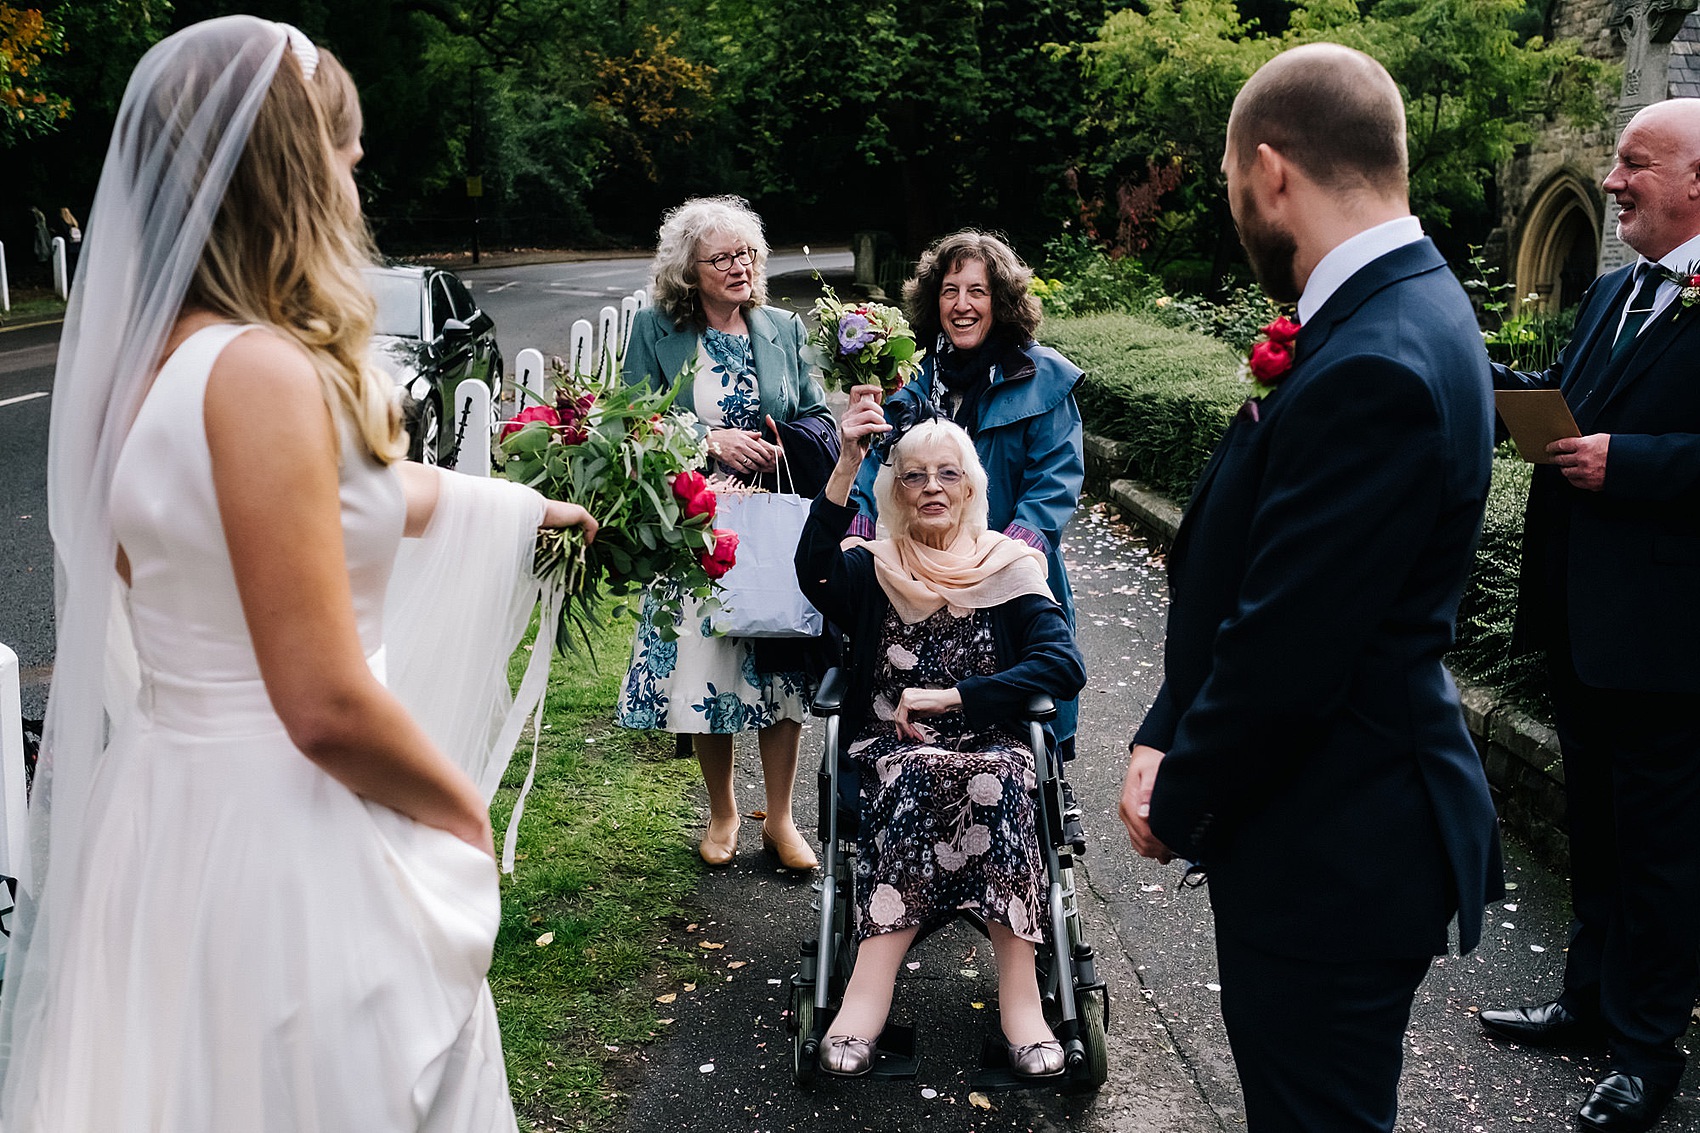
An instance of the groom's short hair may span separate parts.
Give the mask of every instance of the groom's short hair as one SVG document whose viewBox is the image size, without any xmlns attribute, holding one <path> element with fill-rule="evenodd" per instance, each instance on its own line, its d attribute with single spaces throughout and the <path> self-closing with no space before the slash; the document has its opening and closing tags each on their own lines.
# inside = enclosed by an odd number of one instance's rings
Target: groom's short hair
<svg viewBox="0 0 1700 1133">
<path fill-rule="evenodd" d="M 1267 144 L 1320 185 L 1342 189 L 1365 187 L 1381 192 L 1406 191 L 1408 166 L 1404 106 L 1397 86 L 1382 65 L 1364 53 L 1335 44 L 1310 44 L 1285 51 L 1258 70 L 1239 92 L 1231 113 L 1229 132 L 1235 159 L 1243 169 L 1254 157 L 1258 145 Z"/>
</svg>

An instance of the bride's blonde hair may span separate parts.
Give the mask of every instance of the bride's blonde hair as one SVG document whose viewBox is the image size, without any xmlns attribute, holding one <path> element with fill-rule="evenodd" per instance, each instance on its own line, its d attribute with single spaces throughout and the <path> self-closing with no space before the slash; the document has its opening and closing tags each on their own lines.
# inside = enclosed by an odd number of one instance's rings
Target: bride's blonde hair
<svg viewBox="0 0 1700 1133">
<path fill-rule="evenodd" d="M 378 258 L 365 221 L 340 182 L 336 153 L 358 139 L 361 122 L 357 95 L 346 70 L 321 48 L 314 80 L 305 79 L 294 52 L 285 50 L 223 199 L 187 293 L 186 305 L 208 308 L 235 321 L 270 325 L 308 350 L 328 404 L 343 417 L 372 456 L 385 464 L 404 457 L 406 446 L 393 381 L 368 360 L 375 306 L 361 269 Z"/>
</svg>

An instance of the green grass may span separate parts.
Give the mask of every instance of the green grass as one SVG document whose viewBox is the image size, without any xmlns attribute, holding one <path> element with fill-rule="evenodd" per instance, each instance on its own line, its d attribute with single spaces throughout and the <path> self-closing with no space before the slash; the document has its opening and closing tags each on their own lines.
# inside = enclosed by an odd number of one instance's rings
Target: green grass
<svg viewBox="0 0 1700 1133">
<path fill-rule="evenodd" d="M 536 778 L 521 821 L 514 874 L 503 881 L 503 916 L 490 975 L 502 1029 L 510 1086 L 523 1127 L 540 1130 L 601 1128 L 616 1107 L 640 1046 L 666 1030 L 657 1017 L 655 997 L 703 974 L 696 955 L 662 939 L 686 911 L 683 906 L 700 869 L 686 827 L 695 820 L 689 792 L 697 777 L 694 761 L 674 759 L 672 736 L 619 730 L 610 720 L 631 639 L 631 622 L 623 619 L 590 634 L 600 665 L 578 649 L 554 659 Z M 491 811 L 500 838 L 530 758 L 529 736 L 518 750 Z"/>
<path fill-rule="evenodd" d="M 0 326 L 30 322 L 63 315 L 66 305 L 51 289 L 33 288 L 11 288 L 11 310 L 0 315 Z"/>
</svg>

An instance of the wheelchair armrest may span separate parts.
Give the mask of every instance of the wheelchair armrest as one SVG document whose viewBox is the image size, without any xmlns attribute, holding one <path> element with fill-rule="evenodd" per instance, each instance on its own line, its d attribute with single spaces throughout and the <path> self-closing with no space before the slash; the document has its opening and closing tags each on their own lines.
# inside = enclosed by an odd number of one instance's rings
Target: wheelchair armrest
<svg viewBox="0 0 1700 1133">
<path fill-rule="evenodd" d="M 1035 694 L 1028 699 L 1023 718 L 1028 720 L 1042 723 L 1054 720 L 1058 714 L 1053 698 L 1044 694 Z"/>
<path fill-rule="evenodd" d="M 824 674 L 811 705 L 811 713 L 820 718 L 840 713 L 848 686 L 848 675 L 841 667 L 833 667 Z"/>
</svg>

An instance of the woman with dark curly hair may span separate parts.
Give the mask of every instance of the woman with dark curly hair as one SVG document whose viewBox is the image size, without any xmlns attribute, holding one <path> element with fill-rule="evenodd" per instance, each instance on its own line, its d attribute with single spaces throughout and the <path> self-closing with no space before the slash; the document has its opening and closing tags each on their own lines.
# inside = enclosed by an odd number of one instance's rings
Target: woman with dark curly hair
<svg viewBox="0 0 1700 1133">
<path fill-rule="evenodd" d="M 886 402 L 887 419 L 897 426 L 920 417 L 941 416 L 967 430 L 989 477 L 989 518 L 992 529 L 1033 546 L 1045 556 L 1050 589 L 1073 629 L 1076 615 L 1060 549 L 1061 532 L 1076 509 L 1084 478 L 1082 421 L 1072 393 L 1083 372 L 1059 353 L 1035 341 L 1042 317 L 1038 301 L 1028 290 L 1033 273 L 1001 238 L 974 230 L 964 230 L 937 240 L 921 257 L 913 277 L 904 286 L 904 307 L 920 343 L 930 349 L 919 374 Z M 876 445 L 859 473 L 852 502 L 860 510 L 850 534 L 872 539 L 878 514 L 873 485 L 886 450 Z M 1056 735 L 1065 758 L 1072 754 L 1077 703 L 1060 703 Z"/>
</svg>

